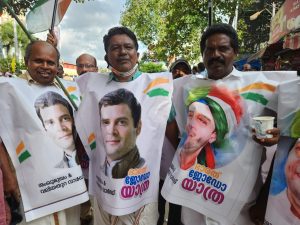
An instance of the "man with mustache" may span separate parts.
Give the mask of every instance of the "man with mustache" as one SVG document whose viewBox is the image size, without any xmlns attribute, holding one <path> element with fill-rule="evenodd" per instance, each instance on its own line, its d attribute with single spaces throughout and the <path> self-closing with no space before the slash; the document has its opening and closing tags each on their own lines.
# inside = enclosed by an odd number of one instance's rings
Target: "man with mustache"
<svg viewBox="0 0 300 225">
<path fill-rule="evenodd" d="M 224 84 L 233 90 L 238 88 L 243 79 L 243 73 L 235 69 L 233 65 L 235 59 L 238 53 L 239 46 L 237 33 L 229 24 L 214 24 L 206 29 L 201 38 L 200 43 L 200 47 L 203 58 L 204 65 L 207 71 L 207 78 L 215 81 L 219 84 Z M 186 207 L 182 207 L 182 211 L 181 222 L 185 225 L 207 225 L 214 224 L 218 225 L 225 224 L 221 221 L 217 221 L 193 210 Z M 251 202 L 254 201 L 254 197 L 255 193 L 248 198 L 247 202 L 234 223 L 234 225 L 244 225 L 252 224 L 248 214 L 248 210 Z M 278 142 L 279 134 L 279 130 L 275 128 L 267 131 L 274 136 L 273 138 L 257 139 L 255 135 L 253 137 L 254 140 L 262 146 L 270 146 L 275 144 Z M 171 127 L 176 127 L 176 122 L 174 121 L 168 124 L 167 132 L 167 136 L 174 146 L 177 146 L 176 139 L 179 136 L 175 129 L 171 129 Z M 258 114 L 262 113 L 262 110 L 258 104 L 249 109 L 250 115 Z M 252 172 L 251 176 L 257 176 L 256 173 Z M 184 128 L 180 126 L 180 130 L 184 130 Z M 256 146 L 254 142 L 252 146 Z M 172 100 L 176 102 L 176 99 Z"/>
</svg>

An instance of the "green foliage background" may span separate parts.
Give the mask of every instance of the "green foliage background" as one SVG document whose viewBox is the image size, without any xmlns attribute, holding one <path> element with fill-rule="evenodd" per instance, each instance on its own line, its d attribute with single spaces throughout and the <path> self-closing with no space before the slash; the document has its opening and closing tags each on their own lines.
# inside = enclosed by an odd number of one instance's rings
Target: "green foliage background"
<svg viewBox="0 0 300 225">
<path fill-rule="evenodd" d="M 121 16 L 121 24 L 130 28 L 137 34 L 139 40 L 143 42 L 147 46 L 150 53 L 148 60 L 153 60 L 166 61 L 174 56 L 186 59 L 194 64 L 200 61 L 200 54 L 199 41 L 201 35 L 208 25 L 208 0 L 201 1 L 197 0 L 126 0 L 125 8 Z M 235 11 L 238 4 L 238 22 L 237 29 L 241 48 L 240 49 L 241 55 L 255 53 L 259 48 L 260 43 L 268 41 L 269 27 L 271 16 L 266 11 L 256 20 L 250 22 L 249 16 L 262 9 L 267 7 L 272 12 L 271 4 L 272 0 L 213 0 L 213 19 L 214 23 L 225 22 L 232 24 L 235 15 Z M 285 0 L 274 0 L 274 1 L 279 8 Z"/>
</svg>

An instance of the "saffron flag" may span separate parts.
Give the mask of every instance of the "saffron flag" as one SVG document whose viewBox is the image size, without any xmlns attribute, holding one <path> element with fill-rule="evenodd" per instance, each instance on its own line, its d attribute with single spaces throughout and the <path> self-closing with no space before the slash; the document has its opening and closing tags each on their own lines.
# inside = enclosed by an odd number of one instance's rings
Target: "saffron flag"
<svg viewBox="0 0 300 225">
<path fill-rule="evenodd" d="M 27 15 L 26 18 L 26 22 L 28 31 L 32 33 L 36 33 L 44 31 L 50 29 L 52 20 L 54 5 L 55 1 L 53 0 L 39 0 Z M 55 22 L 55 26 L 57 26 L 60 22 L 65 14 L 71 2 L 71 0 L 59 0 L 58 2 L 56 15 Z"/>
</svg>

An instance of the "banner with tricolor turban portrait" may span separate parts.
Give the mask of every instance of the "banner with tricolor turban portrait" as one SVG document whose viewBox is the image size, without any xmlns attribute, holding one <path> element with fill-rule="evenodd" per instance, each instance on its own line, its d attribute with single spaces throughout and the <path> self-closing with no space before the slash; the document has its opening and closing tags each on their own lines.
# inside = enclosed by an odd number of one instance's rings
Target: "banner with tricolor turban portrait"
<svg viewBox="0 0 300 225">
<path fill-rule="evenodd" d="M 185 206 L 183 213 L 197 212 L 217 221 L 222 221 L 222 224 L 247 224 L 246 220 L 237 217 L 241 214 L 242 209 L 247 211 L 247 203 L 255 200 L 254 187 L 258 177 L 262 151 L 262 147 L 252 140 L 252 118 L 256 116 L 272 114 L 277 105 L 277 87 L 282 81 L 296 78 L 296 72 L 240 72 L 235 70 L 227 77 L 216 81 L 198 78 L 194 76 L 181 78 L 174 81 L 173 103 L 176 111 L 176 119 L 181 135 L 181 140 L 168 172 L 162 191 L 162 195 L 169 202 Z M 187 222 L 187 217 L 183 217 L 183 223 Z"/>
<path fill-rule="evenodd" d="M 265 224 L 280 225 L 300 224 L 300 204 L 299 206 L 300 198 L 300 101 L 299 97 L 300 87 L 300 78 L 296 79 L 296 80 L 284 82 L 278 86 L 278 127 L 282 133 L 277 147 L 273 169 L 271 183 L 268 200 L 267 209 L 265 217 Z"/>
<path fill-rule="evenodd" d="M 1 113 L 0 120 L 0 136 L 8 152 L 15 169 L 21 194 L 22 203 L 26 221 L 31 221 L 42 217 L 77 205 L 88 200 L 88 195 L 81 168 L 78 164 L 75 140 L 77 134 L 74 123 L 73 112 L 73 108 L 64 93 L 59 87 L 54 85 L 48 86 L 37 85 L 26 80 L 15 78 L 0 78 L 0 109 Z M 69 82 L 63 82 L 68 90 L 75 95 L 76 84 Z M 76 99 L 80 100 L 79 94 Z"/>
<path fill-rule="evenodd" d="M 82 102 L 75 118 L 77 128 L 82 141 L 90 158 L 89 177 L 89 190 L 96 198 L 100 207 L 110 214 L 118 216 L 129 214 L 136 211 L 149 203 L 157 202 L 159 178 L 159 171 L 162 146 L 167 122 L 171 107 L 171 99 L 173 87 L 171 73 L 142 74 L 130 82 L 118 82 L 110 79 L 109 74 L 99 74 L 89 73 L 76 79 L 82 95 Z"/>
</svg>

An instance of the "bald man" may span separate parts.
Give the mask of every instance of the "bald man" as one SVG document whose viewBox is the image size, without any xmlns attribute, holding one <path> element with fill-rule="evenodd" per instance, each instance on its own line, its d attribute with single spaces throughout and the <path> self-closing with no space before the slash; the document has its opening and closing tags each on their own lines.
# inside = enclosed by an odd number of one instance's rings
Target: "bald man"
<svg viewBox="0 0 300 225">
<path fill-rule="evenodd" d="M 85 54 L 81 54 L 76 60 L 77 73 L 79 76 L 87 72 L 98 72 L 98 70 L 96 58 L 91 55 L 84 53 Z"/>
</svg>

